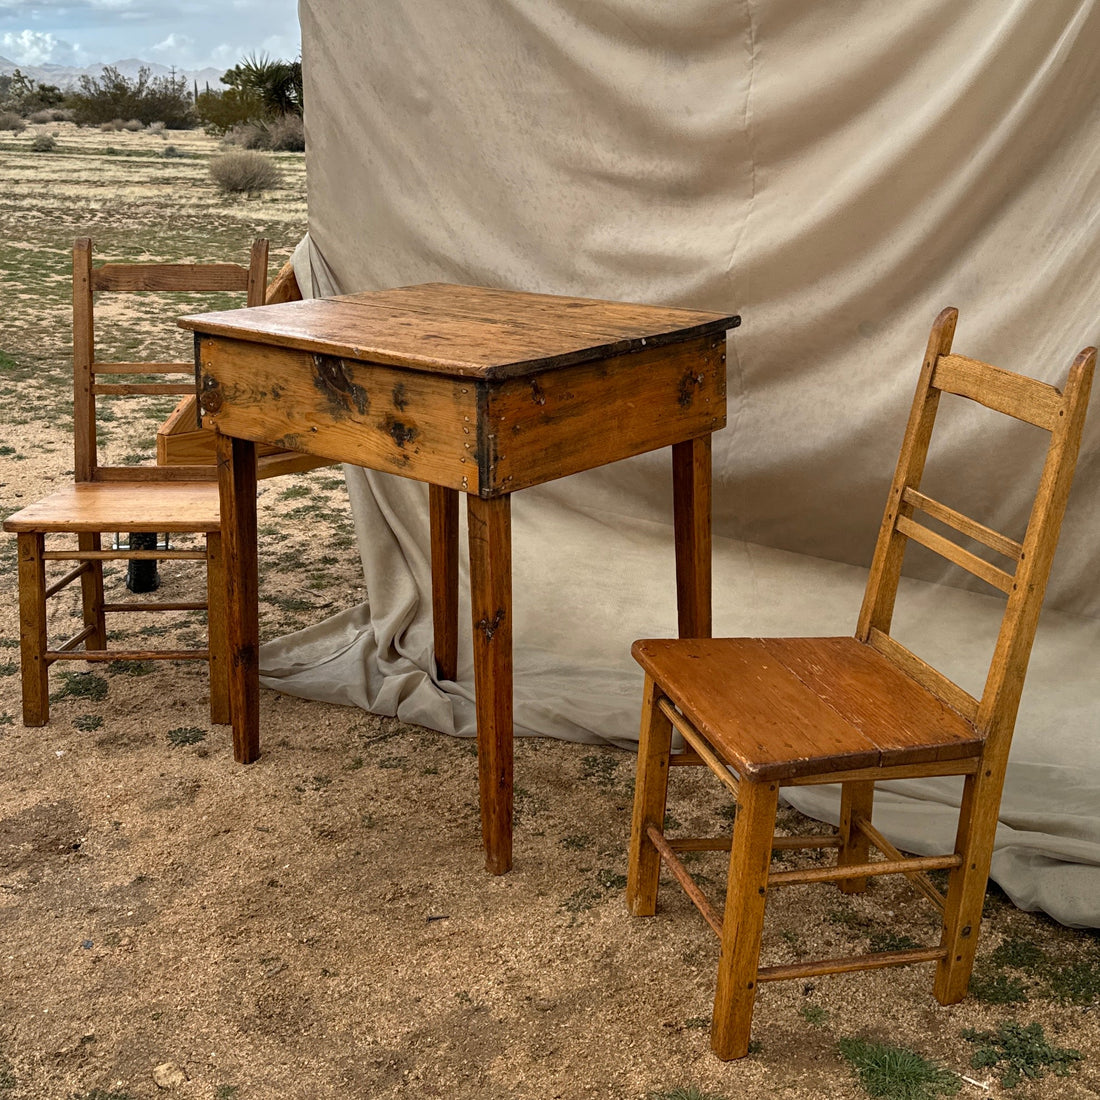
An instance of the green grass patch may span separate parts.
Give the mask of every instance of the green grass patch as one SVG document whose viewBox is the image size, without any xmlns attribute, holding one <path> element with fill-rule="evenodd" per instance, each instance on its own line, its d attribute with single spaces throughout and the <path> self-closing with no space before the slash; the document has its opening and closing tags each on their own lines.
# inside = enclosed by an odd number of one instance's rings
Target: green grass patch
<svg viewBox="0 0 1100 1100">
<path fill-rule="evenodd" d="M 961 1033 L 963 1038 L 977 1046 L 970 1063 L 975 1069 L 990 1068 L 999 1072 L 1002 1087 L 1012 1089 L 1025 1080 L 1040 1080 L 1049 1071 L 1060 1077 L 1067 1076 L 1084 1057 L 1076 1049 L 1052 1047 L 1046 1039 L 1041 1025 L 1037 1022 L 1026 1026 L 1012 1020 L 1002 1023 L 996 1031 L 978 1031 L 968 1028 Z"/>
<path fill-rule="evenodd" d="M 988 1004 L 1015 1004 L 1027 1002 L 1029 998 L 1028 988 L 1020 978 L 1003 973 L 996 972 L 987 967 L 977 967 L 971 977 L 968 992 L 978 1001 Z"/>
<path fill-rule="evenodd" d="M 827 1010 L 818 1005 L 806 1004 L 800 1009 L 800 1013 L 805 1020 L 812 1026 L 822 1028 L 829 1020 L 829 1014 Z"/>
<path fill-rule="evenodd" d="M 150 661 L 128 660 L 120 660 L 110 662 L 107 670 L 109 675 L 122 675 L 138 677 L 150 674 L 154 671 L 154 663 Z"/>
<path fill-rule="evenodd" d="M 79 731 L 84 732 L 90 732 L 98 730 L 103 726 L 104 720 L 102 716 L 89 714 L 75 716 L 72 721 L 73 727 Z"/>
<path fill-rule="evenodd" d="M 957 1076 L 911 1050 L 889 1044 L 872 1042 L 855 1037 L 840 1039 L 838 1046 L 839 1052 L 857 1073 L 861 1085 L 870 1096 L 887 1100 L 935 1100 L 940 1097 L 953 1095 L 960 1089 L 961 1081 Z"/>
<path fill-rule="evenodd" d="M 172 744 L 180 746 L 195 744 L 205 740 L 207 732 L 200 727 L 188 726 L 175 728 L 167 731 L 166 737 Z"/>
<path fill-rule="evenodd" d="M 908 935 L 895 933 L 888 931 L 877 931 L 870 934 L 869 941 L 872 952 L 883 952 L 919 949 L 922 945 Z"/>
<path fill-rule="evenodd" d="M 602 790 L 608 790 L 614 785 L 620 761 L 609 754 L 592 754 L 582 758 L 582 767 L 581 778 L 593 780 Z"/>
<path fill-rule="evenodd" d="M 81 698 L 96 702 L 104 700 L 108 693 L 108 685 L 106 679 L 91 672 L 79 672 L 63 671 L 58 674 L 62 682 L 61 688 L 50 696 L 51 702 L 67 698 Z"/>
</svg>

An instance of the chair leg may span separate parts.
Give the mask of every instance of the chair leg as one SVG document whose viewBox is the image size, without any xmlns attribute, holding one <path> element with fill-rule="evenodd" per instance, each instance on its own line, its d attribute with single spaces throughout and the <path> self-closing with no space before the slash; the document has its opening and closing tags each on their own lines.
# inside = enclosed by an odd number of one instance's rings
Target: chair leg
<svg viewBox="0 0 1100 1100">
<path fill-rule="evenodd" d="M 208 638 L 210 693 L 210 714 L 212 723 L 225 725 L 231 722 L 229 699 L 228 654 L 224 560 L 222 550 L 222 540 L 219 532 L 208 532 L 206 539 L 207 563 L 207 630 Z"/>
<path fill-rule="evenodd" d="M 46 724 L 49 719 L 48 665 L 44 657 L 47 646 L 46 629 L 46 582 L 43 534 L 33 533 L 19 533 L 17 539 L 23 720 L 24 726 L 40 726 Z"/>
<path fill-rule="evenodd" d="M 935 997 L 943 1004 L 957 1003 L 966 996 L 978 943 L 981 919 L 998 818 L 1001 791 L 1004 777 L 1003 770 L 983 768 L 977 773 L 966 777 L 962 799 L 955 851 L 964 857 L 962 865 L 950 871 L 944 916 L 944 926 L 941 944 L 949 953 L 937 966 L 934 988 Z"/>
<path fill-rule="evenodd" d="M 874 781 L 843 783 L 842 791 L 839 833 L 841 844 L 838 854 L 838 866 L 867 863 L 869 856 L 870 841 L 868 837 L 854 825 L 854 819 L 861 818 L 870 821 L 872 816 L 874 788 Z M 866 876 L 859 878 L 845 879 L 838 882 L 841 891 L 848 894 L 861 893 L 866 890 L 868 880 Z"/>
<path fill-rule="evenodd" d="M 740 1058 L 748 1053 L 771 854 L 778 800 L 778 782 L 751 782 L 742 776 L 738 799 L 722 930 L 717 986 L 711 1025 L 711 1045 L 717 1056 L 724 1060 Z"/>
<path fill-rule="evenodd" d="M 80 578 L 82 591 L 83 619 L 85 627 L 92 627 L 93 631 L 86 640 L 86 649 L 107 650 L 107 640 L 103 607 L 104 603 L 104 593 L 102 564 L 101 560 L 92 560 L 84 563 L 87 568 Z M 78 548 L 82 551 L 99 551 L 101 547 L 101 535 L 97 533 L 79 533 L 78 538 Z"/>
<path fill-rule="evenodd" d="M 634 916 L 652 916 L 656 909 L 660 868 L 660 855 L 646 834 L 648 827 L 654 826 L 662 832 L 667 798 L 669 760 L 672 728 L 670 722 L 656 706 L 662 694 L 657 684 L 647 675 L 644 690 L 629 858 L 627 889 L 627 907 Z"/>
</svg>

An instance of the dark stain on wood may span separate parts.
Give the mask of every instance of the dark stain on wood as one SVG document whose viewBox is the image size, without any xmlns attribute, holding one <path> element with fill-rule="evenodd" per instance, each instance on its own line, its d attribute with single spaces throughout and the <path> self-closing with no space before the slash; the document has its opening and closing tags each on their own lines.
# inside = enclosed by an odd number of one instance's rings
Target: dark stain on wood
<svg viewBox="0 0 1100 1100">
<path fill-rule="evenodd" d="M 392 390 L 392 399 L 394 407 L 400 410 L 404 410 L 408 404 L 408 398 L 405 385 L 402 383 L 397 383 Z"/>
<path fill-rule="evenodd" d="M 481 619 L 477 624 L 477 629 L 482 632 L 487 642 L 491 642 L 494 636 L 504 621 L 505 613 L 503 609 L 498 609 L 491 621 L 487 618 Z"/>
<path fill-rule="evenodd" d="M 546 396 L 537 379 L 532 379 L 530 384 L 532 393 L 532 399 L 535 404 L 542 406 L 546 404 Z"/>
<path fill-rule="evenodd" d="M 342 416 L 353 408 L 361 415 L 365 415 L 370 407 L 369 395 L 362 387 L 352 381 L 351 374 L 343 359 L 332 356 L 314 354 L 312 358 L 314 369 L 313 381 L 316 388 L 327 397 L 333 415 Z"/>
<path fill-rule="evenodd" d="M 200 405 L 203 411 L 210 413 L 216 413 L 221 409 L 223 402 L 223 394 L 216 379 L 208 375 L 204 375 L 201 382 Z"/>
<path fill-rule="evenodd" d="M 678 404 L 685 409 L 690 408 L 694 400 L 695 392 L 704 382 L 704 375 L 689 371 L 681 377 L 678 394 Z"/>
<path fill-rule="evenodd" d="M 404 449 L 407 444 L 413 442 L 419 435 L 419 429 L 413 425 L 407 424 L 387 414 L 382 423 L 383 430 L 392 438 L 399 448 Z"/>
</svg>

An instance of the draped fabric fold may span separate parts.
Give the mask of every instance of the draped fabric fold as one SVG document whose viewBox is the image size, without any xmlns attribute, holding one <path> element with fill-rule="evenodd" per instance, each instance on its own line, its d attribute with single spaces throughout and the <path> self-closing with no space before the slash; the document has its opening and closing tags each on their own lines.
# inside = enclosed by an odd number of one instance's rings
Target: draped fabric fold
<svg viewBox="0 0 1100 1100">
<path fill-rule="evenodd" d="M 384 8 L 337 0 L 302 0 L 311 232 L 294 265 L 315 295 L 438 280 L 741 312 L 744 322 L 729 344 L 729 426 L 715 437 L 716 629 L 727 634 L 850 634 L 929 323 L 944 304 L 960 307 L 959 351 L 1057 383 L 1080 347 L 1100 340 L 1094 273 L 1100 226 L 1100 14 L 1087 0 L 981 0 L 963 7 L 940 0 L 903 4 L 618 0 L 594 6 L 574 0 L 466 0 Z M 627 655 L 632 638 L 675 632 L 669 456 L 658 452 L 515 495 L 516 726 L 523 732 L 626 743 L 635 737 L 641 677 Z M 1093 410 L 1019 722 L 993 875 L 1017 902 L 1072 924 L 1100 924 L 1100 513 L 1100 415 Z M 385 475 L 348 469 L 370 603 L 263 648 L 265 682 L 286 691 L 368 707 L 455 734 L 474 732 L 468 647 L 455 684 L 432 678 L 426 489 Z M 1038 433 L 977 410 L 947 408 L 924 483 L 929 494 L 1019 538 L 1040 455 Z M 982 586 L 921 551 L 910 554 L 900 619 L 905 642 L 979 692 L 997 603 Z M 914 781 L 883 793 L 874 820 L 901 847 L 920 851 L 948 829 L 953 791 Z M 824 817 L 834 811 L 828 793 L 798 794 L 799 806 Z"/>
</svg>

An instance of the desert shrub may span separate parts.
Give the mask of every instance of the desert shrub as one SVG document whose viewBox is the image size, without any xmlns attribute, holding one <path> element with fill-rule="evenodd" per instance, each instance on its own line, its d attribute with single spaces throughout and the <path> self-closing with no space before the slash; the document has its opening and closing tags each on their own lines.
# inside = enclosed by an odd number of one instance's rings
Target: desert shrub
<svg viewBox="0 0 1100 1100">
<path fill-rule="evenodd" d="M 28 116 L 31 123 L 40 124 L 47 124 L 53 122 L 69 121 L 71 112 L 58 108 L 50 108 L 36 111 Z"/>
<path fill-rule="evenodd" d="M 154 133 L 163 138 L 166 138 L 166 124 L 160 120 L 149 123 L 148 129 L 150 133 Z"/>
<path fill-rule="evenodd" d="M 123 129 L 124 123 L 121 118 L 117 118 L 100 123 L 99 130 L 106 132 L 117 132 Z"/>
<path fill-rule="evenodd" d="M 69 94 L 68 103 L 78 123 L 95 125 L 118 119 L 131 119 L 143 125 L 155 121 L 163 121 L 168 128 L 185 128 L 193 124 L 194 118 L 186 81 L 181 78 L 153 77 L 149 69 L 143 66 L 135 79 L 129 79 L 114 66 L 104 66 L 100 76 L 81 75 L 78 90 Z"/>
<path fill-rule="evenodd" d="M 0 131 L 9 131 L 17 133 L 25 129 L 26 124 L 22 117 L 16 112 L 8 110 L 0 111 Z"/>
<path fill-rule="evenodd" d="M 35 136 L 31 144 L 31 150 L 34 152 L 53 152 L 57 147 L 57 140 L 51 135 L 42 133 Z"/>
<path fill-rule="evenodd" d="M 252 89 L 230 88 L 224 91 L 207 90 L 197 94 L 195 102 L 195 111 L 200 122 L 212 133 L 223 134 L 244 123 L 261 117 L 265 110 L 263 100 L 259 92 Z"/>
<path fill-rule="evenodd" d="M 189 155 L 171 143 L 165 146 L 162 155 L 166 158 L 175 158 L 186 159 Z"/>
<path fill-rule="evenodd" d="M 234 125 L 224 136 L 224 140 L 227 144 L 236 146 L 244 149 L 265 150 L 271 150 L 270 137 L 267 127 L 259 121 L 253 120 Z"/>
<path fill-rule="evenodd" d="M 294 114 L 285 114 L 272 120 L 267 126 L 270 142 L 270 148 L 277 151 L 302 152 L 305 148 L 305 138 L 303 121 L 301 116 Z"/>
<path fill-rule="evenodd" d="M 279 183 L 279 176 L 275 163 L 268 157 L 255 150 L 241 150 L 227 153 L 213 159 L 210 164 L 210 174 L 216 186 L 222 191 L 233 193 L 262 191 L 273 188 Z"/>
<path fill-rule="evenodd" d="M 144 129 L 144 125 L 139 119 L 131 119 L 124 123 L 122 129 L 129 132 L 138 132 Z"/>
</svg>

